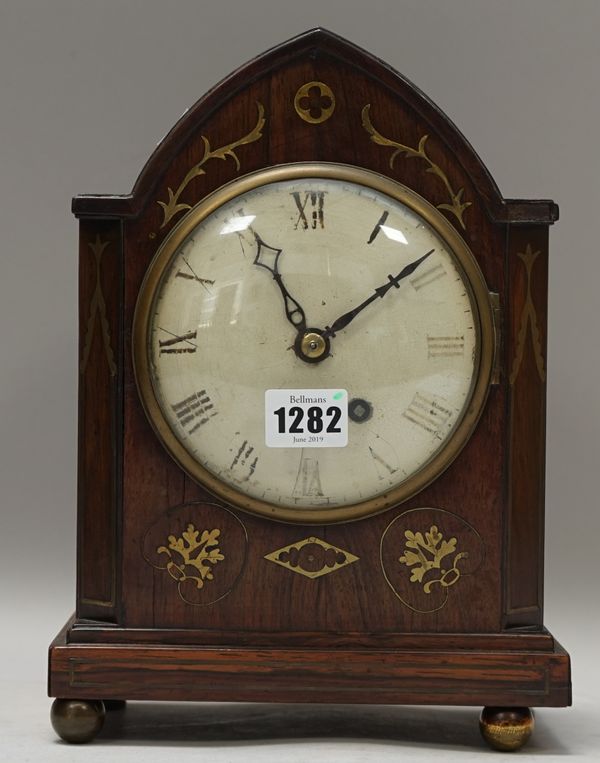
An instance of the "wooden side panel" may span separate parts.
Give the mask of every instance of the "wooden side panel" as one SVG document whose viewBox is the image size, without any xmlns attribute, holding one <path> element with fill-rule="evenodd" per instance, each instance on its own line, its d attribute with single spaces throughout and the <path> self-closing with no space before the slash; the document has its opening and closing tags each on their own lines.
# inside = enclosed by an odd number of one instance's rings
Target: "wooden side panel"
<svg viewBox="0 0 600 763">
<path fill-rule="evenodd" d="M 118 612 L 118 532 L 117 521 L 120 498 L 122 406 L 121 385 L 121 309 L 122 287 L 121 226 L 119 221 L 82 221 L 80 226 L 79 279 L 80 284 L 79 415 L 78 514 L 78 613 L 80 617 L 115 620 Z"/>
<path fill-rule="evenodd" d="M 509 234 L 508 267 L 510 290 L 507 320 L 508 332 L 506 345 L 509 388 L 509 459 L 508 504 L 506 535 L 505 619 L 506 627 L 542 624 L 545 460 L 546 352 L 548 264 L 548 227 L 513 227 Z"/>
</svg>

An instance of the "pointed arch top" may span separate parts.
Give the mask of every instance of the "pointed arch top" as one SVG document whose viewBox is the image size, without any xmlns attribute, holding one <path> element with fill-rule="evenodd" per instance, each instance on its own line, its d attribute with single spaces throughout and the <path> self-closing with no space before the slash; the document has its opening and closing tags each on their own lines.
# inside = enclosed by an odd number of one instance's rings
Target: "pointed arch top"
<svg viewBox="0 0 600 763">
<path fill-rule="evenodd" d="M 261 54 L 226 77 L 196 102 L 178 121 L 156 148 L 143 168 L 130 193 L 125 195 L 84 195 L 73 198 L 73 211 L 77 217 L 105 217 L 136 218 L 151 203 L 161 184 L 182 153 L 193 154 L 194 141 L 200 146 L 196 153 L 202 161 L 207 149 L 217 158 L 229 160 L 238 165 L 237 145 L 244 145 L 232 134 L 226 137 L 226 128 L 239 125 L 238 134 L 244 138 L 252 134 L 252 124 L 262 140 L 253 147 L 261 159 L 235 167 L 238 172 L 287 161 L 302 160 L 312 137 L 312 159 L 361 164 L 360 156 L 365 147 L 359 146 L 354 133 L 353 151 L 327 151 L 323 128 L 305 140 L 298 133 L 293 139 L 305 145 L 296 158 L 291 151 L 283 157 L 277 146 L 289 139 L 293 93 L 287 93 L 289 114 L 280 113 L 285 95 L 281 84 L 302 80 L 301 71 L 313 71 L 315 81 L 336 71 L 345 83 L 337 97 L 337 126 L 330 120 L 330 133 L 336 131 L 339 148 L 350 135 L 340 128 L 343 119 L 348 121 L 360 111 L 363 135 L 378 147 L 393 178 L 394 166 L 400 157 L 415 159 L 430 181 L 436 176 L 439 194 L 431 200 L 460 227 L 465 227 L 466 210 L 477 201 L 493 222 L 533 223 L 550 224 L 558 218 L 558 209 L 552 201 L 505 200 L 481 159 L 453 122 L 417 87 L 391 67 L 356 45 L 323 28 L 314 28 Z M 231 105 L 236 101 L 254 102 L 254 116 L 247 110 L 246 118 Z M 163 200 L 155 203 L 167 205 L 170 197 L 163 193 Z M 213 190 L 214 182 L 199 192 Z M 175 193 L 173 180 L 167 193 Z M 395 103 L 399 111 L 392 114 Z"/>
</svg>

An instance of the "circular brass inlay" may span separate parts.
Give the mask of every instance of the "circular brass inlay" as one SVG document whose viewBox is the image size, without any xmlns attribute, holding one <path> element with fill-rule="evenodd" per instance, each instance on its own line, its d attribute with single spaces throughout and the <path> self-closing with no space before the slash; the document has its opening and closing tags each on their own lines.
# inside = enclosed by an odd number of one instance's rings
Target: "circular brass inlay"
<svg viewBox="0 0 600 763">
<path fill-rule="evenodd" d="M 311 81 L 301 86 L 296 93 L 294 100 L 294 107 L 299 116 L 305 121 L 311 124 L 316 124 L 324 122 L 331 117 L 335 108 L 335 97 L 330 87 L 323 82 L 315 81 Z"/>
<path fill-rule="evenodd" d="M 462 585 L 465 579 L 473 575 L 480 569 L 485 557 L 485 545 L 481 536 L 473 526 L 457 515 L 444 509 L 429 507 L 419 507 L 406 511 L 392 519 L 383 532 L 380 542 L 380 563 L 384 578 L 399 601 L 414 612 L 425 614 L 437 612 L 448 604 L 452 586 L 456 584 Z M 405 558 L 408 553 L 413 554 L 412 547 L 406 543 L 418 535 L 425 538 L 429 550 L 417 553 L 424 554 L 423 559 L 436 560 L 432 567 L 425 561 Z M 431 535 L 439 535 L 438 544 L 431 545 Z"/>
<path fill-rule="evenodd" d="M 301 349 L 304 355 L 310 358 L 318 358 L 322 356 L 327 348 L 326 340 L 319 334 L 311 332 L 307 332 L 302 338 L 301 343 Z"/>
</svg>

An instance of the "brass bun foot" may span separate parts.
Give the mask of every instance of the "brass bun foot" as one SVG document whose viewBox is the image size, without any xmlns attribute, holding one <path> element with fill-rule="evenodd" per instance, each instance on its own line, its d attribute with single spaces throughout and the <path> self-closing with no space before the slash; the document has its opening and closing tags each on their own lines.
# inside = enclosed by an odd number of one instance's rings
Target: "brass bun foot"
<svg viewBox="0 0 600 763">
<path fill-rule="evenodd" d="M 50 714 L 52 726 L 59 737 L 69 743 L 78 744 L 90 742 L 101 730 L 104 722 L 105 710 L 103 702 L 99 700 L 55 699 L 52 705 Z"/>
<path fill-rule="evenodd" d="M 524 707 L 516 708 L 484 707 L 481 714 L 479 724 L 482 735 L 486 742 L 494 749 L 501 751 L 514 751 L 520 749 L 528 740 L 532 733 L 534 726 L 534 717 L 531 709 Z"/>
</svg>

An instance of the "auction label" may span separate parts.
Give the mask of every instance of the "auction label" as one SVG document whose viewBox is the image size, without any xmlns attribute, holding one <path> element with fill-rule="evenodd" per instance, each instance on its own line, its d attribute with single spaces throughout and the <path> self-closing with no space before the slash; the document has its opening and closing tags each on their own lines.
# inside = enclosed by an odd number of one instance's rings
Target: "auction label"
<svg viewBox="0 0 600 763">
<path fill-rule="evenodd" d="M 346 390 L 334 389 L 272 389 L 265 392 L 265 421 L 266 443 L 268 447 L 304 448 L 313 447 L 346 447 L 348 440 L 348 396 Z"/>
</svg>

